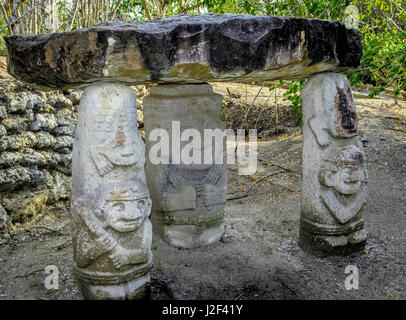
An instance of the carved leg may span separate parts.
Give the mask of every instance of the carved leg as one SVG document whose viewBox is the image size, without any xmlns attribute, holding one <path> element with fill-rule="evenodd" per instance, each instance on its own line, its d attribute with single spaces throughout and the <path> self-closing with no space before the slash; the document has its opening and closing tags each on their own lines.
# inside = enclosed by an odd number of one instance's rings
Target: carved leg
<svg viewBox="0 0 406 320">
<path fill-rule="evenodd" d="M 204 138 L 204 129 L 223 129 L 221 118 L 222 99 L 221 95 L 213 93 L 211 86 L 207 84 L 198 85 L 161 85 L 153 87 L 149 96 L 144 99 L 144 112 L 147 147 L 147 180 L 153 202 L 152 217 L 154 228 L 168 244 L 178 247 L 191 248 L 214 243 L 221 239 L 224 232 L 223 216 L 224 204 L 226 200 L 227 168 L 225 163 L 224 154 L 218 153 L 223 160 L 223 164 L 214 164 L 214 154 L 210 163 L 203 163 L 204 151 L 204 143 L 209 147 L 205 150 L 213 151 L 215 139 L 209 141 Z M 193 163 L 185 164 L 179 157 L 179 153 L 189 143 L 188 138 L 184 136 L 186 129 L 194 129 L 195 135 L 191 141 L 197 142 L 199 150 L 193 150 L 192 155 L 201 153 Z M 157 131 L 153 129 L 163 129 L 168 135 L 167 142 L 161 137 L 160 143 L 164 146 L 171 146 L 166 158 L 167 162 L 155 164 L 152 160 L 157 157 L 153 154 L 159 141 L 150 141 Z M 222 144 L 223 151 L 225 147 L 224 139 L 220 139 L 217 143 Z M 181 135 L 183 141 L 179 143 Z"/>
<path fill-rule="evenodd" d="M 84 91 L 80 104 L 78 121 L 73 149 L 72 166 L 72 187 L 71 214 L 75 229 L 73 237 L 74 265 L 75 272 L 81 283 L 85 297 L 91 299 L 138 299 L 146 297 L 149 291 L 150 271 L 152 264 L 151 244 L 152 236 L 152 227 L 149 218 L 151 210 L 151 202 L 146 184 L 144 168 L 145 160 L 145 148 L 137 130 L 137 121 L 136 98 L 134 92 L 127 86 L 115 84 L 96 84 L 89 87 Z"/>
<path fill-rule="evenodd" d="M 358 138 L 358 121 L 350 85 L 345 75 L 333 73 L 321 73 L 310 78 L 304 87 L 302 93 L 303 117 L 303 172 L 299 244 L 305 250 L 317 255 L 340 255 L 363 249 L 366 242 L 366 235 L 362 213 L 367 196 L 367 175 L 363 147 Z"/>
</svg>

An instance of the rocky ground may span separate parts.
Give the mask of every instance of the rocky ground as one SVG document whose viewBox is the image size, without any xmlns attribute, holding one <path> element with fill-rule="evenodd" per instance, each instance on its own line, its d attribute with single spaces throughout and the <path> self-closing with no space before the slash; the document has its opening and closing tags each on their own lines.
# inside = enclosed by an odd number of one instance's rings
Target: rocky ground
<svg viewBox="0 0 406 320">
<path fill-rule="evenodd" d="M 299 228 L 302 136 L 299 127 L 283 130 L 259 142 L 258 171 L 252 176 L 239 176 L 236 166 L 229 166 L 228 199 L 225 210 L 226 234 L 220 243 L 211 246 L 190 250 L 181 250 L 168 246 L 155 234 L 153 242 L 154 263 L 152 299 L 406 299 L 406 293 L 406 173 L 406 102 L 395 104 L 392 98 L 367 99 L 358 91 L 356 101 L 360 119 L 361 138 L 367 155 L 369 175 L 369 198 L 364 213 L 368 235 L 368 242 L 364 251 L 345 257 L 316 258 L 303 252 L 297 245 Z M 0 299 L 82 299 L 81 293 L 72 273 L 71 227 L 69 215 L 64 209 L 44 216 L 35 224 L 0 239 Z M 44 286 L 45 268 L 49 265 L 56 265 L 60 271 L 59 290 L 47 291 Z M 347 291 L 344 287 L 346 265 L 357 265 L 360 274 L 359 289 Z M 234 84 L 214 84 L 214 90 L 225 95 L 238 95 L 232 99 L 245 99 L 246 86 Z M 269 91 L 262 91 L 258 94 L 260 87 L 248 86 L 246 109 L 257 95 L 259 99 L 269 99 Z"/>
</svg>

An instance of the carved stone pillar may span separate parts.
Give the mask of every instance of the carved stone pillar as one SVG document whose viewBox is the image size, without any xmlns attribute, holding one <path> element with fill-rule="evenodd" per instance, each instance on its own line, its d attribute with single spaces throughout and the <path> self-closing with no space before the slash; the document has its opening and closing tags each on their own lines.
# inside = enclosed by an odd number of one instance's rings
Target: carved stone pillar
<svg viewBox="0 0 406 320">
<path fill-rule="evenodd" d="M 152 264 L 151 244 L 152 236 L 152 227 L 149 218 L 151 210 L 151 202 L 146 184 L 144 168 L 145 160 L 145 148 L 137 129 L 136 97 L 132 89 L 124 85 L 106 83 L 89 86 L 84 92 L 81 99 L 72 157 L 72 187 L 71 214 L 75 229 L 73 237 L 73 246 L 75 265 L 75 273 L 81 283 L 85 297 L 91 299 L 142 299 L 149 293 L 150 271 Z"/>
<path fill-rule="evenodd" d="M 321 73 L 310 78 L 304 87 L 302 93 L 303 117 L 303 172 L 299 245 L 305 250 L 316 255 L 340 255 L 363 249 L 366 242 L 366 233 L 362 216 L 363 208 L 367 198 L 367 175 L 363 147 L 358 138 L 358 120 L 350 84 L 344 75 L 333 73 Z"/>
<path fill-rule="evenodd" d="M 147 159 L 146 169 L 148 186 L 151 192 L 152 206 L 152 221 L 155 229 L 167 243 L 177 247 L 192 248 L 213 243 L 221 239 L 224 231 L 223 215 L 227 192 L 227 166 L 224 158 L 225 146 L 224 139 L 217 140 L 217 147 L 221 147 L 224 152 L 218 151 L 214 152 L 216 139 L 207 140 L 204 136 L 204 129 L 218 129 L 223 131 L 223 124 L 221 120 L 222 96 L 213 92 L 211 86 L 207 84 L 191 85 L 159 85 L 151 88 L 151 94 L 144 99 L 144 122 L 146 135 Z M 168 133 L 169 137 L 167 142 L 161 139 L 160 143 L 164 146 L 169 143 L 170 149 L 169 154 L 163 155 L 167 159 L 166 163 L 156 164 L 152 161 L 155 157 L 152 151 L 156 150 L 153 134 L 156 128 Z M 185 164 L 179 155 L 187 149 L 193 141 L 197 144 L 199 150 L 193 150 L 192 154 L 197 157 L 197 161 Z M 204 149 L 212 154 L 212 161 L 204 161 Z M 215 157 L 222 160 L 222 164 L 215 164 Z M 187 131 L 194 136 L 189 143 Z"/>
</svg>

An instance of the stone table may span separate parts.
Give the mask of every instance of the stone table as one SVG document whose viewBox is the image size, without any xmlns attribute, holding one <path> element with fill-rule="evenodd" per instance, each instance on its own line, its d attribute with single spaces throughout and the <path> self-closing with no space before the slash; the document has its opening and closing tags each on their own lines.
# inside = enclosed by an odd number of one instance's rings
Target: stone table
<svg viewBox="0 0 406 320">
<path fill-rule="evenodd" d="M 224 153 L 215 151 L 215 140 L 205 144 L 202 150 L 193 149 L 193 162 L 181 162 L 176 152 L 162 151 L 159 156 L 167 161 L 156 163 L 157 157 L 151 156 L 157 141 L 167 132 L 170 137 L 160 145 L 171 145 L 173 149 L 187 146 L 188 138 L 203 135 L 206 130 L 224 130 L 221 120 L 222 97 L 212 91 L 209 81 L 245 82 L 310 78 L 303 91 L 303 110 L 304 136 L 301 226 L 299 243 L 304 249 L 316 254 L 343 254 L 361 249 L 365 243 L 366 237 L 361 213 L 366 197 L 366 175 L 363 149 L 358 140 L 357 117 L 350 86 L 342 72 L 358 67 L 362 53 L 360 37 L 357 32 L 337 22 L 266 16 L 208 14 L 191 16 L 185 15 L 145 22 L 107 22 L 74 32 L 6 37 L 9 73 L 18 79 L 42 90 L 85 88 L 81 101 L 73 151 L 71 212 L 75 228 L 73 243 L 76 274 L 81 281 L 86 297 L 96 299 L 137 299 L 147 296 L 152 262 L 151 245 L 152 229 L 149 217 L 152 211 L 153 228 L 169 243 L 175 246 L 191 248 L 217 242 L 224 233 L 223 211 L 227 192 L 227 172 Z M 144 100 L 147 157 L 137 127 L 135 94 L 127 85 L 143 83 L 158 84 Z M 203 149 L 216 154 L 208 161 L 203 161 Z"/>
</svg>

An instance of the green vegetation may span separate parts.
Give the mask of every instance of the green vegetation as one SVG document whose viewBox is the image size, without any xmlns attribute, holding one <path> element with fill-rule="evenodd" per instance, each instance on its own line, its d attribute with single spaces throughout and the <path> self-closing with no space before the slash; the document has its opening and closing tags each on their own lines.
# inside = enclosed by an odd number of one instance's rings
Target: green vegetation
<svg viewBox="0 0 406 320">
<path fill-rule="evenodd" d="M 358 20 L 359 31 L 362 37 L 363 55 L 360 68 L 348 74 L 351 84 L 365 84 L 375 87 L 370 92 L 371 98 L 387 88 L 391 88 L 395 96 L 406 89 L 406 0 L 245 0 L 65 0 L 0 0 L 0 28 L 2 35 L 21 33 L 38 33 L 62 31 L 69 31 L 90 26 L 96 23 L 117 19 L 122 20 L 149 20 L 178 14 L 219 13 L 238 13 L 258 15 L 293 16 L 314 19 L 324 19 L 345 22 L 349 15 L 353 17 L 356 12 L 345 10 L 350 5 L 355 6 L 358 11 Z M 290 85 L 285 98 L 291 102 L 291 106 L 300 116 L 301 103 L 299 93 L 305 81 L 285 82 L 284 85 Z M 0 53 L 4 48 L 4 42 L 0 42 Z"/>
</svg>

